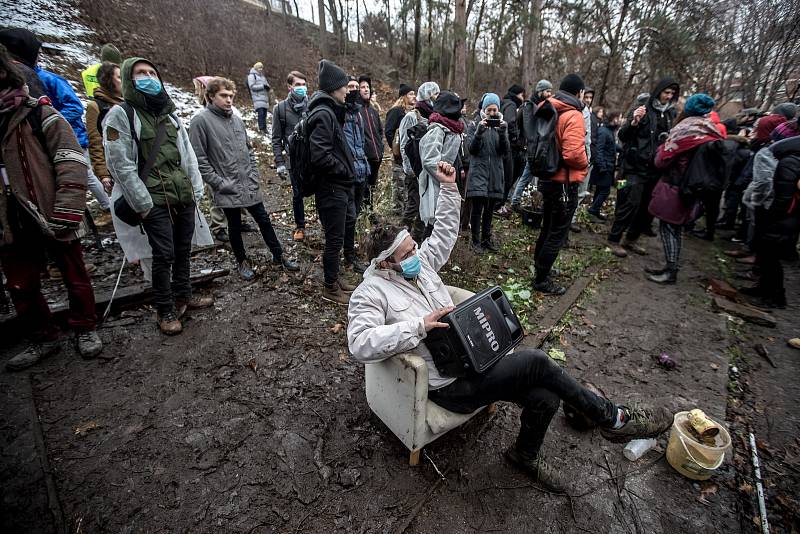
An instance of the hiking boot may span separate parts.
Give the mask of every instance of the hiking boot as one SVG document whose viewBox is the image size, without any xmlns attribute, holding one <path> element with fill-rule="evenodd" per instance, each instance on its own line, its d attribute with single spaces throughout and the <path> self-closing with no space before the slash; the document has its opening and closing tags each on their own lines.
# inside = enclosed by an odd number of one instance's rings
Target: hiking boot
<svg viewBox="0 0 800 534">
<path fill-rule="evenodd" d="M 322 292 L 322 299 L 341 305 L 348 305 L 349 303 L 350 293 L 344 291 L 337 281 L 332 287 L 324 286 Z"/>
<path fill-rule="evenodd" d="M 472 241 L 470 247 L 471 251 L 476 255 L 484 255 L 486 252 L 483 247 L 479 242 Z"/>
<path fill-rule="evenodd" d="M 665 269 L 663 273 L 657 274 L 649 274 L 645 277 L 649 280 L 653 282 L 666 285 L 671 284 L 675 284 L 677 281 L 677 271 L 668 269 Z"/>
<path fill-rule="evenodd" d="M 179 319 L 177 314 L 174 312 L 169 312 L 164 315 L 158 315 L 157 318 L 158 325 L 161 332 L 166 335 L 175 335 L 182 332 L 182 324 Z"/>
<path fill-rule="evenodd" d="M 181 318 L 185 314 L 187 310 L 193 310 L 207 308 L 214 304 L 214 297 L 194 296 L 189 299 L 176 299 L 175 306 L 177 318 Z"/>
<path fill-rule="evenodd" d="M 304 228 L 297 228 L 293 231 L 292 238 L 294 241 L 299 242 L 303 241 L 305 236 Z"/>
<path fill-rule="evenodd" d="M 362 274 L 365 272 L 368 266 L 360 261 L 357 256 L 353 255 L 347 255 L 345 259 L 346 264 L 350 266 L 353 270 L 355 272 Z"/>
<path fill-rule="evenodd" d="M 661 275 L 667 272 L 669 267 L 665 266 L 659 267 L 652 266 L 648 266 L 644 268 L 645 273 L 653 275 Z"/>
<path fill-rule="evenodd" d="M 620 258 L 624 258 L 628 256 L 627 251 L 618 243 L 608 242 L 607 246 L 608 246 L 610 250 L 613 255 Z"/>
<path fill-rule="evenodd" d="M 243 222 L 240 227 L 240 231 L 243 233 L 253 233 L 257 231 L 257 228 L 247 222 Z"/>
<path fill-rule="evenodd" d="M 237 269 L 239 274 L 242 279 L 249 281 L 255 278 L 256 274 L 252 268 L 247 260 L 243 260 L 243 261 L 239 263 Z"/>
<path fill-rule="evenodd" d="M 60 351 L 61 347 L 61 343 L 56 340 L 33 344 L 7 361 L 5 366 L 8 371 L 17 371 L 25 369 L 34 365 L 43 359 Z"/>
<path fill-rule="evenodd" d="M 553 295 L 562 295 L 566 292 L 566 288 L 557 284 L 549 277 L 542 282 L 534 283 L 533 289 L 544 294 Z"/>
<path fill-rule="evenodd" d="M 491 239 L 486 240 L 482 241 L 480 246 L 484 249 L 489 251 L 495 253 L 499 252 L 500 249 L 496 245 Z"/>
<path fill-rule="evenodd" d="M 349 283 L 345 280 L 341 278 L 339 278 L 336 283 L 341 290 L 347 293 L 352 293 L 355 289 L 357 286 L 353 285 Z"/>
<path fill-rule="evenodd" d="M 569 484 L 562 476 L 562 471 L 549 465 L 541 451 L 532 457 L 520 451 L 514 446 L 505 452 L 505 456 L 508 461 L 525 472 L 541 485 L 548 490 L 559 493 L 568 493 L 570 489 Z"/>
<path fill-rule="evenodd" d="M 607 427 L 601 428 L 601 434 L 607 440 L 613 443 L 624 443 L 636 439 L 656 438 L 671 427 L 673 416 L 665 408 L 651 409 L 635 405 L 631 407 L 619 406 L 624 412 L 625 422 L 621 428 L 617 429 Z"/>
<path fill-rule="evenodd" d="M 91 359 L 97 356 L 103 349 L 103 345 L 101 340 L 95 330 L 87 331 L 86 332 L 76 333 L 76 339 L 77 349 L 83 359 Z"/>
<path fill-rule="evenodd" d="M 646 255 L 648 254 L 647 250 L 642 247 L 642 246 L 637 244 L 636 240 L 629 240 L 625 237 L 622 241 L 621 246 L 626 249 L 631 251 L 639 255 Z"/>
<path fill-rule="evenodd" d="M 216 241 L 223 242 L 229 242 L 229 238 L 228 233 L 226 229 L 223 228 L 218 230 L 213 233 L 213 237 Z"/>
<path fill-rule="evenodd" d="M 273 264 L 277 266 L 281 266 L 284 270 L 289 271 L 299 271 L 300 267 L 298 263 L 286 258 L 278 258 L 273 260 Z"/>
</svg>

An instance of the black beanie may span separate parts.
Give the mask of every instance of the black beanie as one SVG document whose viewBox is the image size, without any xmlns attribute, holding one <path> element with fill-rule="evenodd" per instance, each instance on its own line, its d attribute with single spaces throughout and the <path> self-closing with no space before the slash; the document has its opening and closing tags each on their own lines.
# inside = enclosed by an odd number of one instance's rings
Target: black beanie
<svg viewBox="0 0 800 534">
<path fill-rule="evenodd" d="M 400 85 L 399 90 L 399 97 L 403 97 L 409 93 L 410 92 L 414 90 L 413 88 L 403 83 L 403 84 Z"/>
<path fill-rule="evenodd" d="M 514 95 L 519 95 L 523 93 L 524 93 L 524 88 L 518 84 L 514 84 L 508 89 L 508 93 Z"/>
<path fill-rule="evenodd" d="M 357 80 L 359 84 L 363 82 L 365 82 L 369 85 L 370 89 L 372 86 L 372 82 L 370 77 L 366 75 L 361 75 Z"/>
<path fill-rule="evenodd" d="M 21 28 L 9 28 L 0 30 L 0 44 L 4 45 L 12 56 L 32 69 L 36 66 L 37 57 L 42 44 L 36 36 L 31 31 Z"/>
<path fill-rule="evenodd" d="M 585 87 L 584 83 L 581 77 L 577 74 L 571 73 L 573 74 L 569 74 L 563 78 L 560 84 L 559 89 L 560 90 L 573 95 L 578 95 Z"/>
<path fill-rule="evenodd" d="M 329 93 L 348 85 L 348 77 L 344 70 L 343 70 L 331 61 L 324 59 L 320 61 L 319 68 L 319 89 L 327 93 Z"/>
<path fill-rule="evenodd" d="M 461 112 L 463 105 L 461 98 L 455 93 L 448 91 L 441 91 L 433 106 L 434 111 L 450 119 L 457 119 L 461 117 Z"/>
</svg>

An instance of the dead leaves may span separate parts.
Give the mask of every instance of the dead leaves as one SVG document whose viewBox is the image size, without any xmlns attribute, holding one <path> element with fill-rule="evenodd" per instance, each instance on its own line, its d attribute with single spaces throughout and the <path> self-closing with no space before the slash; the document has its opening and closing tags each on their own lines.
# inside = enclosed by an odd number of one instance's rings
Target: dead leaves
<svg viewBox="0 0 800 534">
<path fill-rule="evenodd" d="M 706 482 L 702 484 L 700 494 L 697 498 L 697 501 L 706 506 L 710 506 L 712 503 L 707 499 L 717 494 L 719 487 L 716 483 L 712 482 Z"/>
</svg>

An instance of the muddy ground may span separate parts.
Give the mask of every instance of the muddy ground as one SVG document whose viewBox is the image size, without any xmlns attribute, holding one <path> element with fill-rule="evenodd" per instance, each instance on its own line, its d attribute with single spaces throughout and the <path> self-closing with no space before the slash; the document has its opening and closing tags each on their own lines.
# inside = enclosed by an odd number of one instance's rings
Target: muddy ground
<svg viewBox="0 0 800 534">
<path fill-rule="evenodd" d="M 776 532 L 798 530 L 798 418 L 791 405 L 798 397 L 797 376 L 800 354 L 785 346 L 785 338 L 797 336 L 798 265 L 788 265 L 790 307 L 775 314 L 779 327 L 771 329 L 740 323 L 712 310 L 705 280 L 723 275 L 738 284 L 730 259 L 722 264 L 724 241 L 711 244 L 687 238 L 683 271 L 676 287 L 658 287 L 644 280 L 642 266 L 661 258 L 658 239 L 647 239 L 650 258 L 613 259 L 603 247 L 604 226 L 585 224 L 559 260 L 564 283 L 587 285 L 543 345 L 562 350 L 570 373 L 595 383 L 615 400 L 665 403 L 673 412 L 697 407 L 732 426 L 735 450 L 711 481 L 700 484 L 681 477 L 665 461 L 666 434 L 645 458 L 632 464 L 598 434 L 573 431 L 558 413 L 544 446 L 551 459 L 582 487 L 584 495 L 570 499 L 544 492 L 505 462 L 500 453 L 514 442 L 520 409 L 502 402 L 495 415 L 481 415 L 427 447 L 420 467 L 408 467 L 405 447 L 367 408 L 362 365 L 348 358 L 345 336 L 346 310 L 319 299 L 319 234 L 312 218 L 308 243 L 289 245 L 290 219 L 286 211 L 272 215 L 280 237 L 305 270 L 290 275 L 266 266 L 252 284 L 229 275 L 202 289 L 217 296 L 214 308 L 192 314 L 182 335 L 170 339 L 158 333 L 150 306 L 114 311 L 99 332 L 106 346 L 101 359 L 84 362 L 69 343 L 60 354 L 21 374 L 0 373 L 3 404 L 0 432 L 2 532 L 518 532 L 605 532 L 624 533 L 755 532 L 757 513 L 747 450 L 741 437 L 750 428 L 758 435 L 768 488 L 767 496 Z M 560 300 L 527 295 L 530 248 L 537 232 L 512 221 L 496 221 L 501 254 L 474 258 L 463 236 L 442 276 L 447 283 L 474 289 L 503 284 L 528 326 L 530 345 Z M 88 251 L 99 293 L 111 287 L 119 267 L 119 250 Z M 273 211 L 288 205 L 288 186 L 274 180 L 266 185 Z M 197 265 L 230 267 L 230 255 L 211 250 L 196 255 Z M 247 238 L 259 264 L 266 264 L 269 255 L 253 234 Z M 773 368 L 751 350 L 754 343 L 765 343 L 778 367 Z M 662 369 L 654 359 L 665 352 L 679 363 L 675 370 Z M 4 361 L 23 345 L 3 343 L 0 359 Z M 123 283 L 141 282 L 135 267 L 127 267 Z M 60 298 L 55 282 L 48 282 L 53 300 Z"/>
</svg>

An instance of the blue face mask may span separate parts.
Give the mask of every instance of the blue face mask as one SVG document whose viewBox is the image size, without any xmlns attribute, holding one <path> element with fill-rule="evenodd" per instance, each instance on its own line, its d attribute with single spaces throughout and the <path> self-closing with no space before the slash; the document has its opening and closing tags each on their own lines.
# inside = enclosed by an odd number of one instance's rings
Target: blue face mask
<svg viewBox="0 0 800 534">
<path fill-rule="evenodd" d="M 293 87 L 293 91 L 298 97 L 302 98 L 306 96 L 307 94 L 307 87 L 305 86 L 299 86 L 294 88 Z"/>
<path fill-rule="evenodd" d="M 135 85 L 136 89 L 144 93 L 152 96 L 156 96 L 160 93 L 162 89 L 162 85 L 159 79 L 153 78 L 145 77 L 147 78 L 140 78 L 135 80 Z"/>
<path fill-rule="evenodd" d="M 407 279 L 412 279 L 419 275 L 421 268 L 421 262 L 418 255 L 416 254 L 400 262 L 400 266 L 402 271 L 402 276 Z"/>
</svg>

